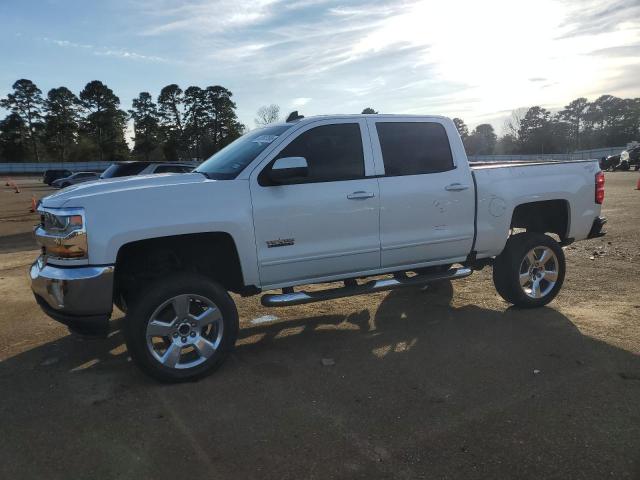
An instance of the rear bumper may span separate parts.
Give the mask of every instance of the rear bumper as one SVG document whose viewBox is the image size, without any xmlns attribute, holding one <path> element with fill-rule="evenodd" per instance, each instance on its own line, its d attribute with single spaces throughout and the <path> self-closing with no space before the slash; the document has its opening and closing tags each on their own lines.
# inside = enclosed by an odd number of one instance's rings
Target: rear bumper
<svg viewBox="0 0 640 480">
<path fill-rule="evenodd" d="M 38 303 L 46 314 L 76 331 L 87 334 L 106 334 L 108 330 L 108 323 L 113 307 L 113 280 L 114 266 L 84 267 L 72 267 L 64 268 L 46 264 L 40 257 L 31 267 L 30 271 L 31 287 Z"/>
<path fill-rule="evenodd" d="M 607 218 L 598 216 L 600 217 L 595 218 L 590 231 L 587 238 L 596 238 L 604 236 L 607 233 L 602 231 L 602 229 L 607 222 Z"/>
</svg>

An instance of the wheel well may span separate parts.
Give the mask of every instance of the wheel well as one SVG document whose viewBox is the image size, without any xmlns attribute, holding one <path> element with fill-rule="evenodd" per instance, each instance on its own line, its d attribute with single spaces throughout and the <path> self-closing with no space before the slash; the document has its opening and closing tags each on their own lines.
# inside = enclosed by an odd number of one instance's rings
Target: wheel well
<svg viewBox="0 0 640 480">
<path fill-rule="evenodd" d="M 126 305 L 131 295 L 141 290 L 150 282 L 162 276 L 178 271 L 200 273 L 221 283 L 226 290 L 242 293 L 245 288 L 238 253 L 232 237 L 228 233 L 216 232 L 169 236 L 142 240 L 125 244 L 119 249 L 116 260 L 114 297 L 117 302 L 123 299 Z"/>
<path fill-rule="evenodd" d="M 514 210 L 511 223 L 511 229 L 520 228 L 529 231 L 544 233 L 552 233 L 557 234 L 561 241 L 565 240 L 568 236 L 569 216 L 569 207 L 566 200 L 548 200 L 546 201 L 533 202 L 519 205 Z"/>
</svg>

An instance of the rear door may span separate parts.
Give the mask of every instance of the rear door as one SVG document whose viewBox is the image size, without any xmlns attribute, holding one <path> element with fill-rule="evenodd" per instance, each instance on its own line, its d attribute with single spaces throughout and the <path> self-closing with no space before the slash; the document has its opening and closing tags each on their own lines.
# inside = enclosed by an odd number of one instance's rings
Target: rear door
<svg viewBox="0 0 640 480">
<path fill-rule="evenodd" d="M 474 233 L 474 214 L 475 204 L 473 182 L 468 165 L 457 165 L 450 146 L 449 136 L 457 133 L 447 131 L 448 124 L 436 118 L 428 119 L 394 117 L 368 118 L 374 153 L 375 164 L 379 166 L 381 251 L 382 268 L 397 267 L 433 263 L 455 262 L 464 260 L 471 251 Z"/>
<path fill-rule="evenodd" d="M 252 172 L 250 180 L 255 232 L 261 284 L 268 288 L 314 280 L 329 279 L 351 273 L 373 270 L 380 268 L 379 219 L 379 198 L 378 183 L 375 177 L 370 143 L 365 120 L 361 118 L 314 121 L 299 128 L 287 142 Z M 304 157 L 308 164 L 308 178 L 287 184 L 271 185 L 268 179 L 268 172 L 276 159 L 286 157 Z"/>
</svg>

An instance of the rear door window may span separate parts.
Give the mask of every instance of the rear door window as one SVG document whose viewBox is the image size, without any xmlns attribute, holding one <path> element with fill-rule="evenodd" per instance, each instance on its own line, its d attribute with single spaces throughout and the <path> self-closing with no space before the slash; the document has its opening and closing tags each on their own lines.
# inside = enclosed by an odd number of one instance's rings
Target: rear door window
<svg viewBox="0 0 640 480">
<path fill-rule="evenodd" d="M 444 128 L 441 124 L 433 122 L 376 122 L 376 128 L 382 152 L 386 176 L 416 175 L 442 172 L 454 169 L 453 159 L 448 138 Z"/>
</svg>

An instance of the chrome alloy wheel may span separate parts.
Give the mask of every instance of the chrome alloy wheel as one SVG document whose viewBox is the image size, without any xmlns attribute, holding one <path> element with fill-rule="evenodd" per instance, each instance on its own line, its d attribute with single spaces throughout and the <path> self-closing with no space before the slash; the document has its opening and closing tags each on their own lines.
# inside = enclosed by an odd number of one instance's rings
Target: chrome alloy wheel
<svg viewBox="0 0 640 480">
<path fill-rule="evenodd" d="M 146 329 L 146 340 L 149 351 L 156 360 L 166 367 L 178 369 L 186 369 L 194 367 L 204 362 L 214 354 L 221 343 L 224 327 L 222 313 L 212 301 L 199 295 L 191 294 L 184 294 L 173 297 L 162 304 L 152 313 Z"/>
<path fill-rule="evenodd" d="M 558 259 L 552 249 L 546 246 L 538 246 L 530 250 L 524 258 L 521 263 L 519 271 L 519 282 L 523 291 L 528 297 L 536 299 L 542 298 L 549 294 L 553 289 L 558 278 L 559 266 Z"/>
</svg>

